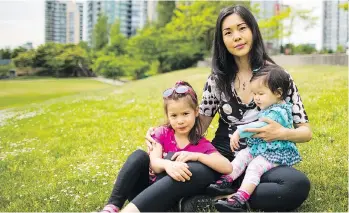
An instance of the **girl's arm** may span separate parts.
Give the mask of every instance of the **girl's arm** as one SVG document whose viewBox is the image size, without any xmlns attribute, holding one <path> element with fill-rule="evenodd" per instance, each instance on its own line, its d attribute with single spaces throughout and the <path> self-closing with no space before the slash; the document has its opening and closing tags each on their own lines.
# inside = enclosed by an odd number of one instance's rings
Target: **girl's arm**
<svg viewBox="0 0 349 213">
<path fill-rule="evenodd" d="M 150 157 L 150 168 L 156 173 L 161 173 L 161 172 L 165 171 L 165 166 L 171 162 L 162 158 L 162 145 L 156 142 L 155 141 L 152 145 L 153 148 L 149 155 Z"/>
<path fill-rule="evenodd" d="M 162 145 L 157 142 L 153 144 L 153 149 L 150 153 L 150 168 L 156 173 L 160 173 L 164 171 L 171 177 L 175 180 L 178 181 L 184 182 L 191 179 L 192 173 L 188 170 L 189 166 L 186 163 L 182 162 L 174 162 L 169 160 L 163 159 L 162 158 Z"/>
<path fill-rule="evenodd" d="M 213 152 L 215 153 L 208 154 L 198 153 L 198 161 L 206 165 L 216 171 L 222 174 L 231 174 L 233 170 L 233 168 L 231 164 L 228 159 L 223 156 L 219 153 L 217 152 Z"/>
<path fill-rule="evenodd" d="M 214 152 L 210 154 L 205 154 L 196 152 L 180 151 L 182 152 L 177 152 L 172 156 L 172 160 L 176 159 L 176 163 L 177 162 L 198 161 L 202 163 L 216 171 L 222 174 L 231 174 L 233 169 L 231 164 L 228 159 L 227 159 L 219 153 L 218 152 Z"/>
</svg>

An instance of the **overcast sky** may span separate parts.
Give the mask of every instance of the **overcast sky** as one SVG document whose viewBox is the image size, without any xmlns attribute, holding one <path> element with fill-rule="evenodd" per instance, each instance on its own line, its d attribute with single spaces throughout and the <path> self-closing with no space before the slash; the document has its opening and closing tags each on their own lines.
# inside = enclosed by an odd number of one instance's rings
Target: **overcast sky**
<svg viewBox="0 0 349 213">
<path fill-rule="evenodd" d="M 45 21 L 44 0 L 0 0 L 0 48 L 8 47 L 13 48 L 22 45 L 27 42 L 32 42 L 35 47 L 44 43 L 44 37 L 45 33 L 44 30 Z M 286 4 L 296 8 L 309 9 L 314 7 L 313 15 L 319 17 L 317 25 L 313 28 L 307 31 L 305 31 L 301 23 L 295 26 L 293 35 L 289 39 L 285 39 L 284 43 L 292 42 L 296 44 L 305 43 L 315 43 L 317 48 L 320 49 L 322 45 L 322 0 L 280 0 L 281 4 Z"/>
</svg>

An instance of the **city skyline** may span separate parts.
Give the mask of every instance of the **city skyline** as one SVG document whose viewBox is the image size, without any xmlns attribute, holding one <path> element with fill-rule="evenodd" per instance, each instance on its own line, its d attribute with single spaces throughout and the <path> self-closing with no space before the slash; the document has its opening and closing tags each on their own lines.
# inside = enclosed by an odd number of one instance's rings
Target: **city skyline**
<svg viewBox="0 0 349 213">
<path fill-rule="evenodd" d="M 45 43 L 45 0 L 23 0 L 15 1 L 5 0 L 0 0 L 0 29 L 4 32 L 0 34 L 0 48 L 4 48 L 9 47 L 13 49 L 28 42 L 32 42 L 35 48 L 40 45 Z M 313 13 L 314 16 L 318 16 L 319 18 L 315 27 L 307 31 L 304 31 L 301 25 L 296 25 L 294 29 L 294 34 L 289 38 L 283 39 L 283 43 L 288 43 L 290 42 L 295 44 L 310 43 L 315 44 L 317 49 L 321 49 L 322 45 L 322 1 L 306 1 L 308 2 L 301 1 L 283 0 L 279 2 L 301 9 L 314 8 Z M 86 0 L 81 1 L 75 1 L 78 2 L 83 2 L 85 7 Z"/>
</svg>

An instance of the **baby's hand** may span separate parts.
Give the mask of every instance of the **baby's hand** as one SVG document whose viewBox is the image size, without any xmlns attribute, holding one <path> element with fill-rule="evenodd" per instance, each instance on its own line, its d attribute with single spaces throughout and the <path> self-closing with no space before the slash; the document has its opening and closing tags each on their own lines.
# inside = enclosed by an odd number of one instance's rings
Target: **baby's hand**
<svg viewBox="0 0 349 213">
<path fill-rule="evenodd" d="M 233 135 L 229 135 L 230 139 L 230 146 L 232 151 L 234 152 L 234 151 L 239 149 L 240 145 L 239 144 L 240 137 L 238 131 L 239 130 L 236 130 Z"/>
</svg>

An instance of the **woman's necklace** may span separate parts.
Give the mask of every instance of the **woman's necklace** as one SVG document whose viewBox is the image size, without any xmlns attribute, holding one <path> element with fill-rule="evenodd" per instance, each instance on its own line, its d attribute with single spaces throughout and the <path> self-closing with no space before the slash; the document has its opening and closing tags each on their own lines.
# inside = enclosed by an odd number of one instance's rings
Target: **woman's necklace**
<svg viewBox="0 0 349 213">
<path fill-rule="evenodd" d="M 243 90 L 247 89 L 246 88 L 246 82 L 243 82 L 242 86 L 243 84 Z"/>
</svg>

